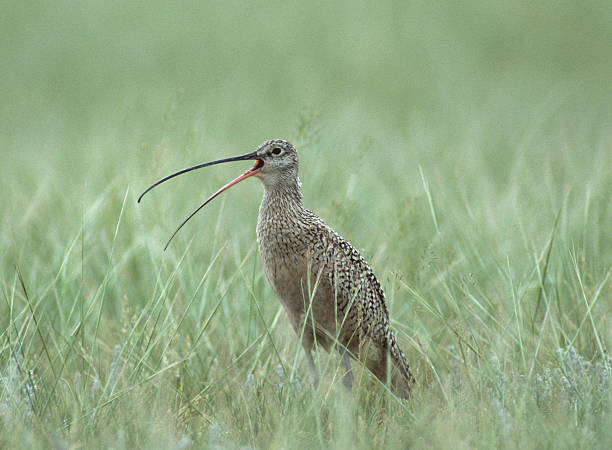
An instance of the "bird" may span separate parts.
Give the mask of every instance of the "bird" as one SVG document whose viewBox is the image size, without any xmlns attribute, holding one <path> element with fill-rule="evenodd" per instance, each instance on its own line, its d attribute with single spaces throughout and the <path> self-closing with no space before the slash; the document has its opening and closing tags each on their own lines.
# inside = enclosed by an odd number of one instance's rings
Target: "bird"
<svg viewBox="0 0 612 450">
<path fill-rule="evenodd" d="M 300 180 L 298 176 L 299 159 L 297 150 L 290 142 L 280 139 L 266 140 L 253 151 L 245 155 L 216 160 L 178 171 L 156 182 L 143 192 L 138 200 L 161 183 L 190 171 L 213 165 L 237 161 L 255 160 L 252 167 L 216 191 L 183 221 L 169 239 L 166 249 L 179 230 L 199 211 L 217 196 L 234 185 L 250 177 L 257 177 L 263 184 L 263 196 L 259 209 L 256 231 L 259 250 L 266 278 L 286 312 L 304 350 L 315 386 L 319 384 L 319 376 L 311 353 L 320 345 L 328 352 L 338 350 L 342 357 L 345 369 L 341 381 L 350 391 L 354 382 L 350 359 L 359 361 L 398 397 L 408 399 L 416 382 L 406 358 L 389 323 L 389 314 L 383 290 L 372 269 L 356 248 L 335 231 L 313 212 L 304 207 Z"/>
</svg>

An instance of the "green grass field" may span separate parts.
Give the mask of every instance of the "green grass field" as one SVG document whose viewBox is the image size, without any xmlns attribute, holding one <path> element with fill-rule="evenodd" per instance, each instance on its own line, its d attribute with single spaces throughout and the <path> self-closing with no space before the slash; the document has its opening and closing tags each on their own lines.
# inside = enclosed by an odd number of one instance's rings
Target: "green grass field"
<svg viewBox="0 0 612 450">
<path fill-rule="evenodd" d="M 612 11 L 608 1 L 480 2 L 341 2 L 281 2 L 139 2 L 8 2 L 0 19 L 0 190 L 0 448 L 91 448 L 611 448 L 612 435 L 612 207 Z M 163 185 L 137 204 L 138 194 L 159 177 L 200 162 L 249 152 L 268 138 L 286 138 L 298 146 L 305 204 L 356 246 L 373 267 L 386 292 L 393 326 L 420 382 L 410 401 L 399 401 L 355 363 L 357 383 L 352 396 L 341 387 L 339 355 L 316 354 L 323 382 L 314 390 L 304 355 L 263 273 L 254 235 L 262 189 L 258 180 L 246 180 L 209 205 L 184 228 L 165 253 L 162 248 L 175 227 L 214 190 L 251 165 L 237 163 L 203 169 Z"/>
</svg>

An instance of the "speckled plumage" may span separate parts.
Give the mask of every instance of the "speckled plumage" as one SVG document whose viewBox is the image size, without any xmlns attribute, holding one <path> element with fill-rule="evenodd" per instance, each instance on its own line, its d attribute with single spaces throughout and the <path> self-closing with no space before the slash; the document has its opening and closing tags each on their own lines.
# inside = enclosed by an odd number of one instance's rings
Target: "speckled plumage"
<svg viewBox="0 0 612 450">
<path fill-rule="evenodd" d="M 384 383 L 390 378 L 392 391 L 403 397 L 407 396 L 415 379 L 390 327 L 384 293 L 371 268 L 355 248 L 312 212 L 303 206 L 298 175 L 298 155 L 294 147 L 285 140 L 271 140 L 263 143 L 256 152 L 263 165 L 256 175 L 264 184 L 264 193 L 259 212 L 257 228 L 257 238 L 266 276 L 285 309 L 298 336 L 302 336 L 302 342 L 312 368 L 311 351 L 316 343 L 330 351 L 337 336 L 338 349 L 363 362 L 370 371 Z M 393 368 L 388 376 L 388 356 Z M 345 364 L 350 372 L 349 362 L 345 355 Z"/>
</svg>

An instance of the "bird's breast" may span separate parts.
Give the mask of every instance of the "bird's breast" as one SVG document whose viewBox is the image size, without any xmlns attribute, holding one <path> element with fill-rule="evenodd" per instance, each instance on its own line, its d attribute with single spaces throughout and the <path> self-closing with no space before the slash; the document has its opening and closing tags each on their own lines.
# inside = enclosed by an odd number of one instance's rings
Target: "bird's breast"
<svg viewBox="0 0 612 450">
<path fill-rule="evenodd" d="M 307 292 L 306 285 L 316 278 L 319 265 L 313 263 L 313 256 L 316 251 L 313 241 L 309 236 L 308 230 L 293 224 L 273 224 L 269 223 L 258 224 L 257 232 L 259 248 L 266 276 L 277 295 L 283 300 L 288 299 L 298 299 L 302 303 L 303 292 Z"/>
</svg>

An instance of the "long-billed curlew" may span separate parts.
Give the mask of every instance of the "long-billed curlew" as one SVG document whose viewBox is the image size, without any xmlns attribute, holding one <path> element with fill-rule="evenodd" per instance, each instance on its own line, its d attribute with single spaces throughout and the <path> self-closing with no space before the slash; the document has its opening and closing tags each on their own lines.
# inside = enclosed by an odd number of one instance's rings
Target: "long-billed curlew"
<svg viewBox="0 0 612 450">
<path fill-rule="evenodd" d="M 315 214 L 303 206 L 298 175 L 298 154 L 293 145 L 283 140 L 269 140 L 260 145 L 254 152 L 241 156 L 214 161 L 182 170 L 166 177 L 149 187 L 139 198 L 138 203 L 146 193 L 166 180 L 190 171 L 211 165 L 234 161 L 255 160 L 254 166 L 218 190 L 181 223 L 166 246 L 187 221 L 214 198 L 233 185 L 254 175 L 263 182 L 264 193 L 259 212 L 257 227 L 257 238 L 266 276 L 285 309 L 298 336 L 302 336 L 302 342 L 316 385 L 318 378 L 311 352 L 317 343 L 328 351 L 337 347 L 343 357 L 346 371 L 342 382 L 348 387 L 352 386 L 353 380 L 349 356 L 362 361 L 373 374 L 384 383 L 390 382 L 391 390 L 401 397 L 407 397 L 415 379 L 390 327 L 387 307 L 383 290 L 373 271 L 357 250 Z"/>
</svg>

